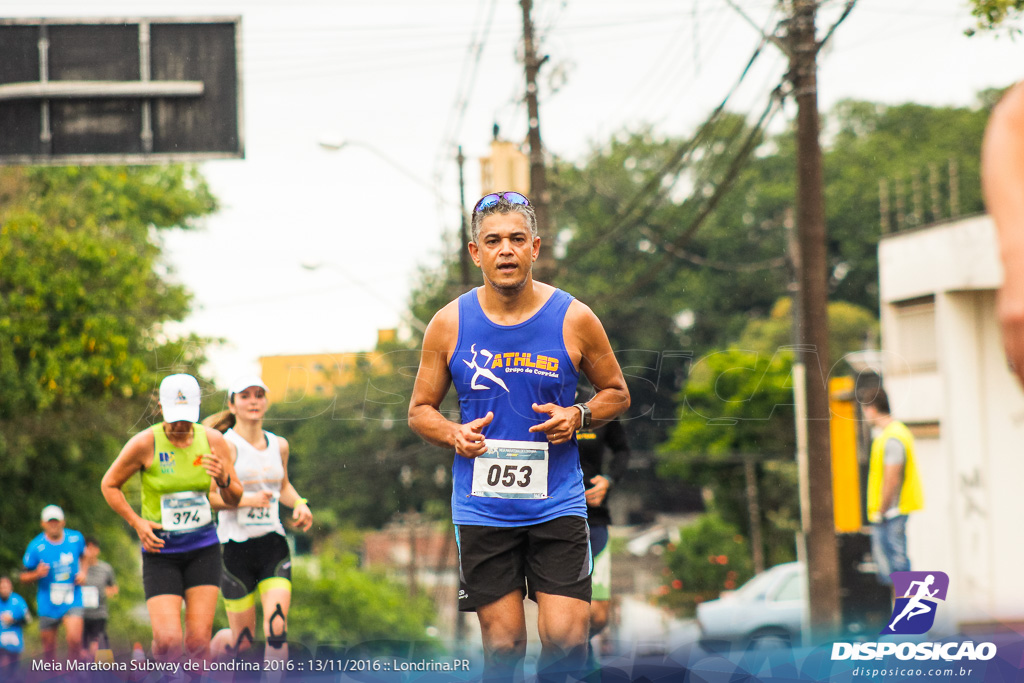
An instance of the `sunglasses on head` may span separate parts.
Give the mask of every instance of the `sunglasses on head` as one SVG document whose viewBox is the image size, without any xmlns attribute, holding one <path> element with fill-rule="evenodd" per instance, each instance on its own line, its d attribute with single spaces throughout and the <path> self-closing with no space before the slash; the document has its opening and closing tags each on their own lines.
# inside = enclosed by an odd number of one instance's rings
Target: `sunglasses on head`
<svg viewBox="0 0 1024 683">
<path fill-rule="evenodd" d="M 530 202 L 526 196 L 520 193 L 512 191 L 487 194 L 478 201 L 474 208 L 474 213 L 479 212 L 496 205 L 503 199 L 512 204 L 530 206 Z"/>
</svg>

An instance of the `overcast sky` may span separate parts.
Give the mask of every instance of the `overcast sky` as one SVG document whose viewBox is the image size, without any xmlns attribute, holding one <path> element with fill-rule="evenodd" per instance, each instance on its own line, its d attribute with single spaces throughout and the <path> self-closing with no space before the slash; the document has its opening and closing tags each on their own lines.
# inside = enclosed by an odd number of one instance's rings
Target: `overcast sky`
<svg viewBox="0 0 1024 683">
<path fill-rule="evenodd" d="M 436 266 L 459 219 L 455 143 L 464 145 L 468 204 L 479 194 L 479 157 L 487 153 L 494 121 L 506 139 L 521 141 L 527 132 L 520 55 L 521 15 L 517 0 L 242 0 L 94 0 L 85 13 L 79 0 L 0 0 L 3 16 L 241 16 L 245 159 L 208 162 L 202 168 L 224 208 L 198 232 L 169 234 L 165 242 L 177 278 L 195 294 L 195 311 L 183 328 L 229 341 L 212 352 L 208 371 L 220 384 L 256 368 L 259 355 L 371 349 L 379 328 L 396 326 L 418 268 Z M 535 0 L 535 19 L 548 62 L 542 70 L 541 125 L 547 149 L 575 161 L 619 131 L 648 123 L 664 134 L 687 134 L 707 115 L 734 82 L 759 40 L 757 31 L 723 0 Z M 963 37 L 972 20 L 962 0 L 861 0 L 820 59 L 820 98 L 823 111 L 842 98 L 971 106 L 979 89 L 1005 86 L 1024 75 L 1024 41 L 992 36 Z M 766 50 L 732 103 L 735 111 L 754 112 L 785 72 L 785 59 L 773 48 Z M 736 0 L 755 24 L 772 26 L 774 0 Z M 827 0 L 821 14 L 822 25 L 837 17 L 843 1 Z M 352 146 L 330 153 L 317 144 L 325 138 L 351 140 Z M 790 104 L 777 124 L 794 114 Z"/>
</svg>

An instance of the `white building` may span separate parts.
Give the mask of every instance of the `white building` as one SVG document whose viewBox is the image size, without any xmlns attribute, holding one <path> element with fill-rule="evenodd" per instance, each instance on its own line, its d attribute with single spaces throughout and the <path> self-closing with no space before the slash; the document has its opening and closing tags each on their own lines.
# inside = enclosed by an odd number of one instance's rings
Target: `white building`
<svg viewBox="0 0 1024 683">
<path fill-rule="evenodd" d="M 939 613 L 938 628 L 968 628 L 973 624 L 1024 621 L 1024 582 L 1019 578 L 1024 562 L 1024 394 L 1007 367 L 995 308 L 996 292 L 1002 278 L 994 225 L 987 215 L 884 236 L 878 246 L 884 379 L 895 416 L 907 423 L 917 438 L 918 460 L 925 492 L 925 510 L 912 515 L 908 527 L 909 553 L 914 570 L 942 570 L 950 576 L 948 603 Z"/>
</svg>

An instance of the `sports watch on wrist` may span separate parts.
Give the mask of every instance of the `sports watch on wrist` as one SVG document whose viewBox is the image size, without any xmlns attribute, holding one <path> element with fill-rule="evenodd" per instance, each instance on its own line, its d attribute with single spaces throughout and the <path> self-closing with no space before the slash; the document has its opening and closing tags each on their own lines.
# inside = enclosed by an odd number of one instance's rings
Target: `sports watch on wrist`
<svg viewBox="0 0 1024 683">
<path fill-rule="evenodd" d="M 591 425 L 592 415 L 590 408 L 584 403 L 577 403 L 572 407 L 579 409 L 581 414 L 581 428 L 583 429 L 587 428 Z"/>
</svg>

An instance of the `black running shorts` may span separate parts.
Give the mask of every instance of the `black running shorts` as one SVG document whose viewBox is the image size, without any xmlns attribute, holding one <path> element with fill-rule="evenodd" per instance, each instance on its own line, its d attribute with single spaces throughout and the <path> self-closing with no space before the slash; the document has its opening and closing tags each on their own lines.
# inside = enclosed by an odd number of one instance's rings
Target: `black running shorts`
<svg viewBox="0 0 1024 683">
<path fill-rule="evenodd" d="M 517 590 L 534 600 L 536 592 L 569 597 L 589 602 L 591 598 L 592 557 L 590 553 L 589 530 L 585 519 L 577 516 L 565 516 L 536 525 L 512 527 L 457 525 L 456 530 L 460 563 L 459 611 L 475 611 Z"/>
<path fill-rule="evenodd" d="M 83 639 L 83 645 L 87 650 L 93 643 L 97 643 L 99 649 L 109 649 L 110 645 L 106 630 L 107 618 L 87 619 L 84 620 Z"/>
<path fill-rule="evenodd" d="M 179 553 L 157 553 L 143 552 L 143 581 L 145 598 L 169 594 L 184 597 L 186 590 L 195 586 L 208 585 L 219 586 L 221 577 L 221 550 L 219 544 L 215 543 L 209 546 Z"/>
<path fill-rule="evenodd" d="M 239 600 L 256 591 L 259 584 L 268 579 L 284 579 L 290 582 L 291 576 L 290 553 L 286 538 L 276 532 L 267 534 L 241 542 L 229 541 L 223 545 L 223 558 L 224 570 L 221 587 L 225 600 Z"/>
</svg>

